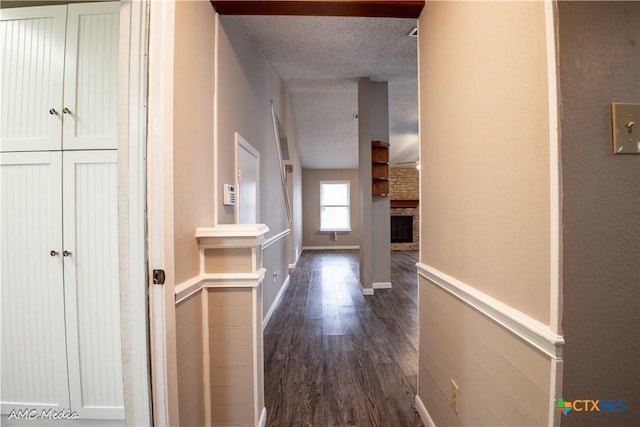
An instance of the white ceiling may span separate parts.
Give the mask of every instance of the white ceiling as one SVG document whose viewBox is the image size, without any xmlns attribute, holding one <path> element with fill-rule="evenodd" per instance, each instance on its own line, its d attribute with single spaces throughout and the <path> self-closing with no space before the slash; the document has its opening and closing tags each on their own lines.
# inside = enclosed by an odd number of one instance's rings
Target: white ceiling
<svg viewBox="0 0 640 427">
<path fill-rule="evenodd" d="M 303 167 L 320 169 L 333 168 L 354 168 L 358 167 L 357 136 L 357 82 L 360 77 L 369 77 L 375 81 L 389 82 L 390 163 L 414 162 L 418 156 L 418 122 L 416 38 L 406 36 L 416 24 L 416 19 L 279 16 L 240 16 L 234 18 L 239 20 L 290 89 L 297 130 L 297 139 Z"/>
</svg>

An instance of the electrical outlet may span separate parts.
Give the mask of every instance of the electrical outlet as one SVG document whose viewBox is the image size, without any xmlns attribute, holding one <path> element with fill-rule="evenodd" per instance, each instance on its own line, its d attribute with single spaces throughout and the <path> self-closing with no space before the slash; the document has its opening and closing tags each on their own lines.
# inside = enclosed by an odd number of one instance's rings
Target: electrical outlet
<svg viewBox="0 0 640 427">
<path fill-rule="evenodd" d="M 451 384 L 450 403 L 453 408 L 457 414 L 459 410 L 459 388 L 455 381 L 451 378 Z"/>
</svg>

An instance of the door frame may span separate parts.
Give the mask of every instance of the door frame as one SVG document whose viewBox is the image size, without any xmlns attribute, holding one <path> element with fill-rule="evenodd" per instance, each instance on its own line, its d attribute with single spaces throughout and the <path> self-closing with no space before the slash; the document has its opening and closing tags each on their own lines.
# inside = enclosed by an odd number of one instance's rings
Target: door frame
<svg viewBox="0 0 640 427">
<path fill-rule="evenodd" d="M 240 183 L 241 179 L 239 179 L 240 172 L 239 163 L 239 151 L 242 149 L 255 158 L 256 166 L 256 224 L 260 222 L 260 152 L 237 132 L 234 132 L 235 142 L 235 167 L 236 171 L 235 180 L 235 185 L 237 196 L 237 203 L 235 207 L 235 223 L 239 225 L 240 209 L 240 204 L 242 197 L 240 190 Z"/>
<path fill-rule="evenodd" d="M 149 339 L 149 314 L 147 260 L 147 227 L 146 222 L 147 200 L 146 191 L 147 98 L 149 0 L 121 0 L 120 7 L 118 67 L 118 105 L 122 107 L 118 109 L 118 225 L 120 305 L 125 418 L 126 425 L 153 425 L 152 409 Z"/>
</svg>

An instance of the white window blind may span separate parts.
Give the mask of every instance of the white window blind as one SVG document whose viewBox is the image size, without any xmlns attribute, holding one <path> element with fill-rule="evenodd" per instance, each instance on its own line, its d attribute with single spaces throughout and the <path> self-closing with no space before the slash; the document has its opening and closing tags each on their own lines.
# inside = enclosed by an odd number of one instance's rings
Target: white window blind
<svg viewBox="0 0 640 427">
<path fill-rule="evenodd" d="M 321 207 L 320 218 L 320 231 L 350 231 L 350 181 L 320 181 L 320 203 Z"/>
</svg>

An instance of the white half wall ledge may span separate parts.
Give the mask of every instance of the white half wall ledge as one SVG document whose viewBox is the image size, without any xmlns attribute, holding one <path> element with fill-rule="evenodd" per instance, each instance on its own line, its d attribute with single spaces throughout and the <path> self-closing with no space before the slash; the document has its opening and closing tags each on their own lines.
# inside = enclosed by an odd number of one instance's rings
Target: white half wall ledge
<svg viewBox="0 0 640 427">
<path fill-rule="evenodd" d="M 420 262 L 416 264 L 420 276 L 449 293 L 485 316 L 554 360 L 561 359 L 565 339 L 552 331 L 551 327 L 488 295 L 428 265 Z"/>
<path fill-rule="evenodd" d="M 266 427 L 267 417 L 267 413 L 266 408 L 263 408 L 260 417 L 258 427 Z"/>
<path fill-rule="evenodd" d="M 325 250 L 358 250 L 361 248 L 360 247 L 356 245 L 354 246 L 306 246 L 302 248 L 302 251 L 308 250 L 306 251 Z"/>
<path fill-rule="evenodd" d="M 415 397 L 415 405 L 414 403 L 415 408 L 426 427 L 436 427 L 434 422 L 423 403 L 418 394 Z"/>
</svg>

